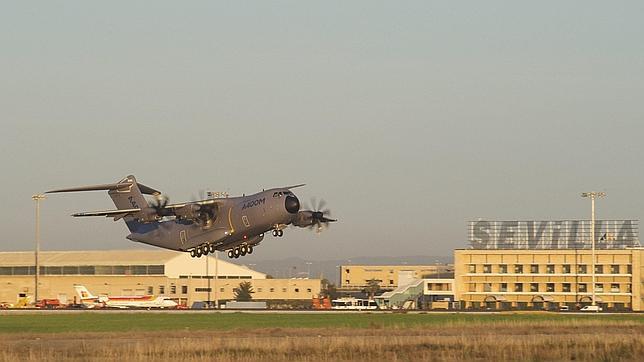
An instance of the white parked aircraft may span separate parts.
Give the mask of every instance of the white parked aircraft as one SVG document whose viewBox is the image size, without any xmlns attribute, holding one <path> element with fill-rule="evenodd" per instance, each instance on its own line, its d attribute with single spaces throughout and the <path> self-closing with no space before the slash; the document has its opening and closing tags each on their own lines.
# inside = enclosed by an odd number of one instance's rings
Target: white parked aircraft
<svg viewBox="0 0 644 362">
<path fill-rule="evenodd" d="M 113 308 L 175 308 L 178 304 L 169 298 L 160 296 L 156 297 L 152 295 L 140 296 L 93 296 L 86 287 L 81 285 L 75 285 L 74 287 L 80 299 L 81 303 L 91 308 L 102 306 Z"/>
</svg>

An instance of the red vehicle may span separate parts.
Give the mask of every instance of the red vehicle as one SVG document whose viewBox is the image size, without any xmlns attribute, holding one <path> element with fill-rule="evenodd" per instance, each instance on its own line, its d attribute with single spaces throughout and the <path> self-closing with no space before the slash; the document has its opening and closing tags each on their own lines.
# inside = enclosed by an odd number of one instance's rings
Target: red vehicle
<svg viewBox="0 0 644 362">
<path fill-rule="evenodd" d="M 60 308 L 63 306 L 62 305 L 58 299 L 42 299 L 35 304 L 36 308 L 45 309 L 53 309 Z"/>
</svg>

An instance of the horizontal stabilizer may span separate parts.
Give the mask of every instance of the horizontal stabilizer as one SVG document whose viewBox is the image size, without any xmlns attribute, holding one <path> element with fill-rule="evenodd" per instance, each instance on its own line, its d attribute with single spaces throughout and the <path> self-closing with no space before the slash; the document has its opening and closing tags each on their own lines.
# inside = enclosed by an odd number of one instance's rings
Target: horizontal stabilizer
<svg viewBox="0 0 644 362">
<path fill-rule="evenodd" d="M 73 217 L 78 217 L 99 216 L 113 217 L 117 220 L 129 214 L 136 213 L 142 210 L 139 208 L 135 208 L 131 209 L 113 210 L 98 211 L 88 212 L 84 212 L 72 214 Z"/>
<path fill-rule="evenodd" d="M 130 190 L 133 184 L 132 182 L 122 182 L 118 183 L 96 185 L 76 187 L 72 188 L 68 188 L 53 190 L 44 193 L 59 193 L 70 192 L 93 191 L 99 191 L 103 190 L 107 191 L 111 191 L 113 190 L 121 192 L 126 192 Z M 151 195 L 159 195 L 160 191 L 154 189 L 139 183 L 136 183 L 140 189 L 141 193 Z"/>
</svg>

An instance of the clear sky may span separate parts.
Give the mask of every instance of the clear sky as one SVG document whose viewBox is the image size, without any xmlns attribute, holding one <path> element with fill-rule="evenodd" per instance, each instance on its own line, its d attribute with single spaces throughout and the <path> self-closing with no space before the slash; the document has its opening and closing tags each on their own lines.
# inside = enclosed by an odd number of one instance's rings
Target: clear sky
<svg viewBox="0 0 644 362">
<path fill-rule="evenodd" d="M 589 217 L 589 201 L 578 196 L 583 191 L 605 191 L 609 196 L 598 203 L 598 218 L 641 218 L 644 214 L 644 169 L 642 165 L 644 121 L 644 1 L 439 2 L 431 1 L 276 1 L 190 2 L 163 1 L 59 2 L 5 2 L 0 13 L 0 152 L 2 197 L 0 250 L 27 250 L 33 247 L 34 204 L 30 195 L 52 188 L 113 182 L 132 172 L 142 183 L 160 189 L 176 202 L 192 199 L 205 189 L 222 190 L 233 194 L 250 193 L 266 188 L 307 182 L 298 192 L 305 201 L 312 196 L 323 197 L 340 222 L 319 236 L 306 230 L 289 230 L 281 240 L 268 237 L 256 251 L 269 258 L 292 256 L 315 259 L 361 256 L 450 255 L 453 248 L 465 246 L 468 219 L 572 219 Z M 50 196 L 42 205 L 43 250 L 140 248 L 128 240 L 125 225 L 101 218 L 72 219 L 71 212 L 113 208 L 108 195 L 101 192 Z"/>
</svg>

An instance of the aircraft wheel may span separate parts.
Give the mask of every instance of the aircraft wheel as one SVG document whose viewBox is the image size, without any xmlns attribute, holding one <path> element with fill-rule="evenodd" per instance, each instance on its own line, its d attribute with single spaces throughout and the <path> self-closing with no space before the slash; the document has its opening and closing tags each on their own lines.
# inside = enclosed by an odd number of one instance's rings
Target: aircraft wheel
<svg viewBox="0 0 644 362">
<path fill-rule="evenodd" d="M 248 246 L 248 250 L 247 252 L 248 254 L 252 254 L 253 251 L 253 247 L 252 246 Z"/>
<path fill-rule="evenodd" d="M 277 237 L 278 235 L 278 231 L 277 230 L 273 230 L 273 232 L 272 233 L 274 237 Z"/>
<path fill-rule="evenodd" d="M 229 250 L 228 253 L 228 257 L 232 259 L 234 256 L 233 250 Z"/>
<path fill-rule="evenodd" d="M 278 236 L 281 237 L 283 236 L 283 230 L 278 230 Z"/>
<path fill-rule="evenodd" d="M 247 254 L 248 250 L 248 249 L 247 245 L 242 245 L 240 248 L 240 253 L 242 256 Z"/>
<path fill-rule="evenodd" d="M 239 248 L 235 248 L 233 251 L 233 254 L 235 258 L 238 258 L 240 255 L 240 250 Z"/>
<path fill-rule="evenodd" d="M 209 244 L 209 249 L 210 253 L 214 253 L 216 250 L 215 245 L 213 244 Z"/>
<path fill-rule="evenodd" d="M 192 258 L 196 257 L 196 253 L 195 249 L 192 249 L 190 252 L 191 257 L 194 257 Z"/>
<path fill-rule="evenodd" d="M 205 245 L 202 247 L 202 251 L 204 255 L 208 255 L 210 250 L 209 249 L 208 245 Z"/>
<path fill-rule="evenodd" d="M 197 247 L 195 250 L 196 256 L 198 258 L 200 258 L 202 254 L 202 252 L 201 248 Z"/>
</svg>

